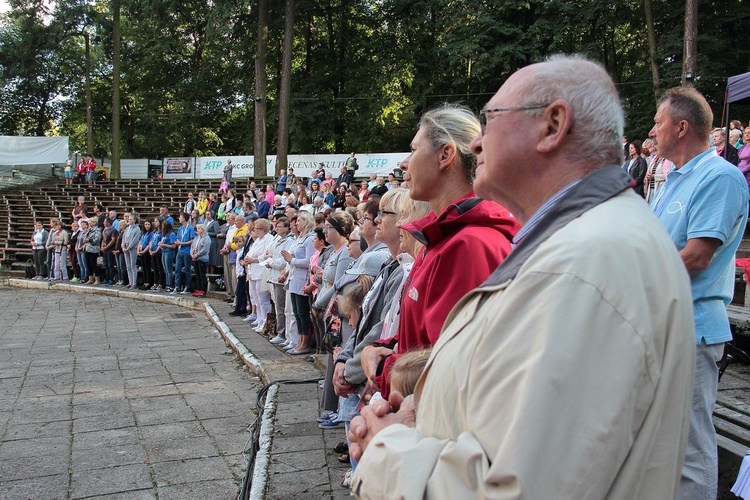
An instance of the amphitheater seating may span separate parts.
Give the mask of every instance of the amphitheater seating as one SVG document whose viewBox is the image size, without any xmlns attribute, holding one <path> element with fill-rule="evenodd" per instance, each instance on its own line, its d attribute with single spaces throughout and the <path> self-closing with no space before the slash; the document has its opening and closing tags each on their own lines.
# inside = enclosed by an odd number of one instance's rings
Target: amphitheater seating
<svg viewBox="0 0 750 500">
<path fill-rule="evenodd" d="M 187 193 L 203 191 L 207 193 L 218 191 L 221 179 L 179 179 L 130 179 L 102 181 L 91 187 L 80 185 L 66 186 L 63 180 L 53 179 L 35 186 L 17 187 L 0 191 L 0 261 L 6 264 L 30 259 L 32 254 L 29 240 L 35 220 L 41 220 L 47 225 L 49 218 L 58 217 L 67 222 L 72 221 L 71 212 L 78 196 L 84 196 L 89 207 L 99 202 L 108 210 L 115 210 L 119 213 L 132 210 L 139 214 L 140 218 L 153 218 L 158 214 L 160 205 L 170 206 L 170 213 L 174 215 L 187 198 Z M 243 190 L 247 185 L 248 180 L 242 179 L 237 187 Z M 259 186 L 266 180 L 258 180 Z"/>
<path fill-rule="evenodd" d="M 127 179 L 102 181 L 91 187 L 79 185 L 66 186 L 62 179 L 53 178 L 34 186 L 24 186 L 0 190 L 0 261 L 4 264 L 30 259 L 32 254 L 29 240 L 35 220 L 43 220 L 46 226 L 50 217 L 59 217 L 67 223 L 71 220 L 71 211 L 78 196 L 85 196 L 87 205 L 92 208 L 95 203 L 100 203 L 108 210 L 115 210 L 119 213 L 132 209 L 142 217 L 154 218 L 158 213 L 160 205 L 170 206 L 170 213 L 174 215 L 186 199 L 188 192 L 217 192 L 221 179 Z M 736 257 L 750 257 L 750 224 L 748 224 L 743 241 Z M 246 189 L 250 179 L 236 180 L 238 189 Z M 269 179 L 255 179 L 259 186 L 265 184 Z"/>
</svg>

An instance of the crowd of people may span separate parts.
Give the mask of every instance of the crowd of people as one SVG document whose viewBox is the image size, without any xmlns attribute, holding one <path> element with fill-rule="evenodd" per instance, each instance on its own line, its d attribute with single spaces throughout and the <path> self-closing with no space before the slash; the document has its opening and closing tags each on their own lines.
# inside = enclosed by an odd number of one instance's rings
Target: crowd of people
<svg viewBox="0 0 750 500">
<path fill-rule="evenodd" d="M 474 497 L 547 498 L 715 498 L 717 478 L 716 436 L 710 419 L 716 395 L 716 364 L 730 335 L 725 306 L 731 301 L 735 254 L 748 217 L 748 168 L 750 131 L 734 121 L 729 147 L 739 147 L 737 167 L 720 158 L 723 130 L 711 130 L 713 117 L 705 98 L 692 88 L 671 89 L 662 96 L 648 140 L 622 143 L 624 118 L 615 86 L 601 66 L 580 57 L 559 56 L 516 72 L 477 116 L 461 105 L 443 105 L 423 114 L 409 154 L 399 165 L 404 178 L 374 176 L 355 185 L 356 159 L 354 152 L 336 180 L 322 165 L 307 181 L 283 170 L 276 182 L 258 190 L 252 181 L 243 195 L 233 189 L 230 165 L 219 193 L 190 193 L 175 222 L 165 205 L 156 219 L 140 222 L 134 211 L 119 217 L 96 206 L 92 216 L 81 198 L 71 213 L 70 232 L 55 218 L 47 231 L 39 222 L 31 238 L 38 278 L 99 284 L 97 258 L 104 257 L 104 284 L 136 287 L 140 268 L 144 289 L 204 296 L 208 277 L 221 274 L 230 311 L 292 356 L 327 355 L 329 367 L 322 385 L 320 428 L 346 427 L 348 439 L 334 448 L 351 467 L 341 482 L 360 498 Z M 74 271 L 66 275 L 68 257 Z"/>
</svg>

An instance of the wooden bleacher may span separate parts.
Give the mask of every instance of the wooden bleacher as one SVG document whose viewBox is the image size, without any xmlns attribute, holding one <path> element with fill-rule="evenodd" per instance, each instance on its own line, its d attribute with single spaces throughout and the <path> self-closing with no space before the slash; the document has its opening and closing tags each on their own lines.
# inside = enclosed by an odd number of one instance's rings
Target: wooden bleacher
<svg viewBox="0 0 750 500">
<path fill-rule="evenodd" d="M 191 191 L 197 195 L 198 191 L 217 192 L 222 179 L 129 179 L 101 181 L 90 187 L 79 185 L 66 186 L 63 179 L 53 179 L 40 185 L 26 186 L 0 191 L 0 262 L 8 265 L 18 261 L 26 262 L 32 255 L 29 239 L 32 233 L 35 220 L 41 220 L 47 226 L 50 218 L 57 217 L 67 223 L 72 222 L 71 213 L 78 196 L 84 196 L 91 213 L 95 203 L 101 203 L 106 210 L 116 210 L 119 214 L 133 209 L 140 217 L 152 219 L 158 215 L 160 205 L 170 206 L 170 213 L 174 216 L 187 198 L 187 193 Z M 247 178 L 238 181 L 238 188 L 243 189 L 249 184 Z"/>
</svg>

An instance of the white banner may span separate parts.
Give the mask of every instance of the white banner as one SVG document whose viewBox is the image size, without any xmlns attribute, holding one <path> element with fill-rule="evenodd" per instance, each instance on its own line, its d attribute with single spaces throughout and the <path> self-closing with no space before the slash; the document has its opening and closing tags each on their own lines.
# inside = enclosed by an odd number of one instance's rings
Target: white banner
<svg viewBox="0 0 750 500">
<path fill-rule="evenodd" d="M 197 157 L 197 167 L 196 178 L 223 178 L 223 168 L 227 165 L 227 160 L 231 159 L 233 167 L 233 179 L 260 176 L 265 173 L 254 169 L 254 156 L 220 156 L 218 157 Z M 338 177 L 341 168 L 349 157 L 349 154 L 322 154 L 318 155 L 288 155 L 288 165 L 297 177 L 309 177 L 312 171 L 322 162 L 326 171 L 331 173 L 334 178 Z M 398 167 L 399 162 L 408 156 L 408 153 L 374 153 L 356 155 L 359 167 L 356 173 L 356 177 L 367 177 L 371 174 L 386 175 Z M 269 176 L 275 176 L 277 159 L 276 155 L 267 155 L 266 160 L 266 171 Z M 173 161 L 184 161 L 185 159 L 167 158 L 164 165 L 168 165 Z M 176 177 L 168 168 L 164 177 Z"/>
<path fill-rule="evenodd" d="M 32 137 L 10 136 L 0 136 L 0 165 L 20 165 L 63 164 L 67 161 L 68 153 L 68 137 Z"/>
</svg>

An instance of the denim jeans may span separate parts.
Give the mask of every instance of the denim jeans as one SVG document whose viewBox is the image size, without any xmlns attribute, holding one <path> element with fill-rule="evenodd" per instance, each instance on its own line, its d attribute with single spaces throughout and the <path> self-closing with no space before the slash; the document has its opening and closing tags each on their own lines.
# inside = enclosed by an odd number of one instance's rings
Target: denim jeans
<svg viewBox="0 0 750 500">
<path fill-rule="evenodd" d="M 77 258 L 78 264 L 80 271 L 80 281 L 84 281 L 88 280 L 89 272 L 87 264 L 87 260 L 85 252 L 77 252 Z"/>
<path fill-rule="evenodd" d="M 166 279 L 166 286 L 170 287 L 174 286 L 174 257 L 175 255 L 173 251 L 164 250 L 162 253 L 162 259 L 163 267 Z"/>
<path fill-rule="evenodd" d="M 179 253 L 178 251 L 175 266 L 175 288 L 179 289 L 186 288 L 190 288 L 192 275 L 192 260 L 189 253 Z"/>
<path fill-rule="evenodd" d="M 717 363 L 723 355 L 724 344 L 707 345 L 703 340 L 696 348 L 696 365 L 689 433 L 685 459 L 680 480 L 678 498 L 688 500 L 715 500 L 717 496 L 718 468 L 717 439 L 712 417 L 717 393 L 718 379 L 718 368 Z"/>
<path fill-rule="evenodd" d="M 127 275 L 125 263 L 125 259 L 123 254 L 121 251 L 116 255 L 117 271 L 118 277 L 118 281 L 125 283 L 127 280 Z"/>
<path fill-rule="evenodd" d="M 114 282 L 115 268 L 115 255 L 111 251 L 103 253 L 105 268 L 105 281 Z"/>
</svg>

